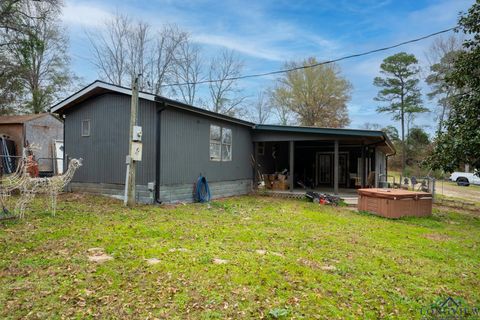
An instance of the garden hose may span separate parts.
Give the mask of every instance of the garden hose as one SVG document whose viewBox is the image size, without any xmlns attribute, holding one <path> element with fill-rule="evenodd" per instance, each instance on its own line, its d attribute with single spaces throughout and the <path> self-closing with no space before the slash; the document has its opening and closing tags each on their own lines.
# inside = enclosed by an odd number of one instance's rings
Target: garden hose
<svg viewBox="0 0 480 320">
<path fill-rule="evenodd" d="M 202 203 L 210 201 L 211 196 L 209 186 L 207 180 L 204 176 L 199 176 L 199 178 L 197 179 L 195 196 L 197 201 Z"/>
</svg>

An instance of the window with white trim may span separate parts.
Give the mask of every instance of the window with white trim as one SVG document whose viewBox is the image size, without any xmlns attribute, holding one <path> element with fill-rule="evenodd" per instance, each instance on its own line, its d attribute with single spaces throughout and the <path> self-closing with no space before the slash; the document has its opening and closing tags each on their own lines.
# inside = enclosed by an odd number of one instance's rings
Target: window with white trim
<svg viewBox="0 0 480 320">
<path fill-rule="evenodd" d="M 211 125 L 210 128 L 210 160 L 213 161 L 220 161 L 221 159 L 221 126 Z"/>
<path fill-rule="evenodd" d="M 222 128 L 222 161 L 231 161 L 232 159 L 232 130 L 228 128 Z"/>
<path fill-rule="evenodd" d="M 223 128 L 219 126 L 215 125 L 210 125 L 210 161 L 232 161 L 232 130 L 229 128 Z"/>
<path fill-rule="evenodd" d="M 84 120 L 82 120 L 81 127 L 81 135 L 84 137 L 89 137 L 90 135 L 90 120 L 88 119 Z"/>
</svg>

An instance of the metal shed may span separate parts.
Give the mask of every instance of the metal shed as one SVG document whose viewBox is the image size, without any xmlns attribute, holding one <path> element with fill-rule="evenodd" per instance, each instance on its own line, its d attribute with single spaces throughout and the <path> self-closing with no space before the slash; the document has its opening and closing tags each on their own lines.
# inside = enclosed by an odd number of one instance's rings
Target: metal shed
<svg viewBox="0 0 480 320">
<path fill-rule="evenodd" d="M 38 114 L 0 116 L 0 135 L 15 142 L 15 156 L 19 157 L 22 156 L 23 148 L 28 144 L 34 144 L 39 148 L 33 152 L 38 163 L 40 172 L 46 174 L 53 174 L 56 170 L 56 163 L 53 158 L 55 141 L 63 141 L 63 122 L 53 114 L 47 113 L 42 113 Z"/>
</svg>

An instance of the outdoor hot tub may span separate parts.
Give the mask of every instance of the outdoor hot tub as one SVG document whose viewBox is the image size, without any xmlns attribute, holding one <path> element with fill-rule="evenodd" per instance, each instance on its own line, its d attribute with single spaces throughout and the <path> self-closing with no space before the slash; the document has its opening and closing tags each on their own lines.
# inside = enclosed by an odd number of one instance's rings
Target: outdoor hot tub
<svg viewBox="0 0 480 320">
<path fill-rule="evenodd" d="M 358 189 L 358 211 L 367 211 L 388 218 L 398 218 L 406 216 L 427 216 L 431 215 L 433 198 L 431 193 L 411 191 L 396 189 L 389 189 L 371 188 L 367 189 Z"/>
</svg>

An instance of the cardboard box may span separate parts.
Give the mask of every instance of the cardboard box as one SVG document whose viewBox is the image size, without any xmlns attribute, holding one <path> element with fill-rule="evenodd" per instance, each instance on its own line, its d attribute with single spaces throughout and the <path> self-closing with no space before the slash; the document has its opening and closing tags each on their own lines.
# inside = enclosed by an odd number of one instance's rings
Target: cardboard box
<svg viewBox="0 0 480 320">
<path fill-rule="evenodd" d="M 269 179 L 269 175 L 263 175 L 263 178 L 266 190 L 267 189 L 272 189 L 272 181 Z"/>
<path fill-rule="evenodd" d="M 287 181 L 284 181 L 277 180 L 273 181 L 272 189 L 275 190 L 287 190 L 289 189 L 289 185 L 288 185 Z"/>
</svg>

